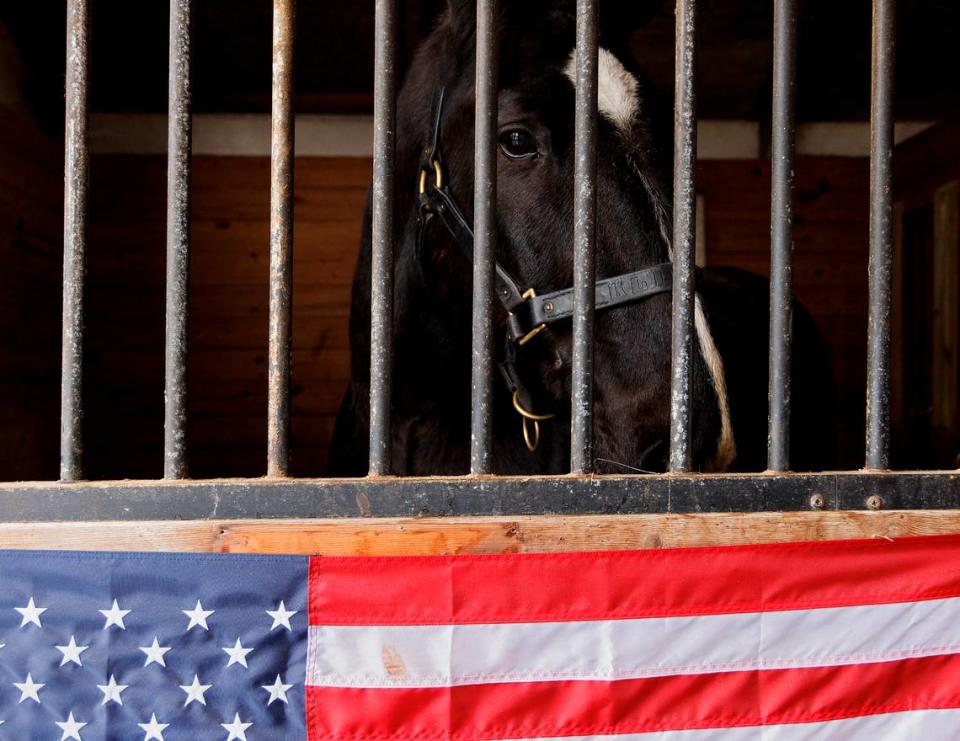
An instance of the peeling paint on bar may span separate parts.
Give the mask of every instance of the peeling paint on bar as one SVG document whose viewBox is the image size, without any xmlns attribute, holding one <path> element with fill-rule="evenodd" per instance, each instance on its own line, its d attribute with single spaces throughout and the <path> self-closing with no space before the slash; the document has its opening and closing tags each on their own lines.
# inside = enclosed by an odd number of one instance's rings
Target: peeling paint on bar
<svg viewBox="0 0 960 741">
<path fill-rule="evenodd" d="M 191 60 L 191 0 L 172 0 L 170 11 L 167 214 L 165 393 L 164 462 L 164 478 L 181 479 L 187 476 L 186 428 L 187 422 L 187 373 L 189 268 L 190 256 L 191 148 L 192 129 L 190 64 Z"/>
<path fill-rule="evenodd" d="M 892 200 L 893 115 L 895 64 L 895 0 L 873 0 L 870 189 L 870 247 L 868 271 L 869 285 L 866 425 L 866 465 L 868 469 L 880 470 L 889 468 L 891 300 L 893 234 L 892 229 Z"/>
<path fill-rule="evenodd" d="M 498 41 L 496 15 L 497 0 L 478 0 L 477 21 L 474 233 L 472 341 L 472 371 L 471 386 L 472 400 L 470 469 L 472 474 L 478 475 L 491 473 L 491 451 L 493 436 L 493 306 L 497 189 Z"/>
<path fill-rule="evenodd" d="M 796 13 L 795 0 L 774 0 L 774 73 L 771 172 L 772 179 L 769 359 L 768 470 L 785 471 L 790 467 L 790 428 L 792 332 L 793 199 L 794 161 L 796 142 L 795 109 L 796 65 Z"/>
<path fill-rule="evenodd" d="M 595 309 L 596 186 L 597 170 L 598 58 L 598 15 L 597 0 L 577 0 L 577 15 L 575 129 L 574 221 L 574 310 L 572 326 L 571 471 L 575 473 L 590 473 L 593 469 L 593 344 Z"/>
<path fill-rule="evenodd" d="M 296 0 L 274 0 L 273 37 L 272 136 L 271 163 L 270 283 L 268 394 L 268 438 L 267 471 L 269 477 L 282 477 L 288 475 L 290 458 L 290 431 L 292 338 L 294 150 L 294 51 Z"/>
<path fill-rule="evenodd" d="M 375 13 L 374 146 L 372 198 L 371 322 L 369 470 L 371 475 L 388 475 L 391 469 L 391 415 L 392 365 L 394 198 L 394 174 L 396 119 L 396 0 L 376 0 Z"/>
<path fill-rule="evenodd" d="M 65 148 L 64 183 L 64 250 L 63 275 L 60 452 L 60 477 L 65 483 L 83 478 L 83 351 L 84 319 L 83 306 L 85 267 L 87 206 L 89 167 L 88 134 L 89 122 L 88 88 L 89 0 L 69 0 L 67 6 Z"/>
<path fill-rule="evenodd" d="M 696 158 L 695 32 L 696 9 L 694 0 L 677 0 L 676 17 L 676 79 L 674 141 L 674 215 L 672 253 L 674 266 L 673 276 L 670 451 L 669 468 L 674 473 L 690 471 L 692 466 L 690 393 L 694 303 L 694 275 L 696 236 L 696 216 L 695 170 Z"/>
</svg>

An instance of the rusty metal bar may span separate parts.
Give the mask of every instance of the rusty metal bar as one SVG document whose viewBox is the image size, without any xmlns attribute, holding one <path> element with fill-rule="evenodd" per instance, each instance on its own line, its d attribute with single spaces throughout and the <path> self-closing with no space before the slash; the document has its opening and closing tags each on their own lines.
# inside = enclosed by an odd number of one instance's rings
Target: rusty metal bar
<svg viewBox="0 0 960 741">
<path fill-rule="evenodd" d="M 178 479 L 187 477 L 186 434 L 186 380 L 190 241 L 191 159 L 192 124 L 190 67 L 191 57 L 191 0 L 171 0 L 169 39 L 168 156 L 167 202 L 165 388 L 164 479 Z"/>
<path fill-rule="evenodd" d="M 674 214 L 672 255 L 673 264 L 671 393 L 670 456 L 670 472 L 688 472 L 692 466 L 690 396 L 693 341 L 696 204 L 695 181 L 696 153 L 695 39 L 696 17 L 695 0 L 676 0 L 674 155 Z"/>
<path fill-rule="evenodd" d="M 889 429 L 891 300 L 892 258 L 892 165 L 894 124 L 893 109 L 895 62 L 895 0 L 873 0 L 871 127 L 869 290 L 866 427 L 866 468 L 871 469 L 889 469 Z"/>
<path fill-rule="evenodd" d="M 390 422 L 392 367 L 393 277 L 395 136 L 396 116 L 396 0 L 376 0 L 375 11 L 374 136 L 372 205 L 371 306 L 370 421 L 369 475 L 389 475 L 391 467 Z"/>
<path fill-rule="evenodd" d="M 769 353 L 768 469 L 772 471 L 788 471 L 790 464 L 790 428 L 792 333 L 793 196 L 795 139 L 796 29 L 796 0 L 774 0 L 773 75 L 773 105 L 771 171 L 772 188 Z"/>
<path fill-rule="evenodd" d="M 576 46 L 575 157 L 574 190 L 574 302 L 572 358 L 571 469 L 572 473 L 587 473 L 593 470 L 593 345 L 595 302 L 595 275 L 598 67 L 598 17 L 597 0 L 577 0 Z"/>
<path fill-rule="evenodd" d="M 494 350 L 493 341 L 493 304 L 495 249 L 496 240 L 498 75 L 498 39 L 496 31 L 496 16 L 497 0 L 477 0 L 475 167 L 474 233 L 472 347 L 471 473 L 477 475 L 491 473 L 493 370 Z"/>
<path fill-rule="evenodd" d="M 82 434 L 83 410 L 83 339 L 84 325 L 83 306 L 89 161 L 88 145 L 89 109 L 88 100 L 89 44 L 89 0 L 68 0 L 67 8 L 64 204 L 64 252 L 63 275 L 61 398 L 60 479 L 68 483 L 82 478 L 83 439 Z"/>
<path fill-rule="evenodd" d="M 295 119 L 294 104 L 294 57 L 296 0 L 273 0 L 273 67 L 272 100 L 271 191 L 269 346 L 268 391 L 268 441 L 267 470 L 270 477 L 288 476 L 290 455 L 291 363 L 293 264 Z"/>
</svg>

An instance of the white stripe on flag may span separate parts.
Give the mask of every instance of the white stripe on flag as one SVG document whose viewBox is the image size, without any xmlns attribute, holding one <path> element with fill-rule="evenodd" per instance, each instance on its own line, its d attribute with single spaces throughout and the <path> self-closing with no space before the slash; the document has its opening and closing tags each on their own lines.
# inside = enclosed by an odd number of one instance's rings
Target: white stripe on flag
<svg viewBox="0 0 960 741">
<path fill-rule="evenodd" d="M 960 652 L 960 597 L 940 600 L 807 610 L 629 620 L 417 626 L 310 626 L 307 683 L 316 686 L 349 687 L 438 687 L 466 684 L 568 680 L 614 680 L 683 674 L 861 664 Z"/>
<path fill-rule="evenodd" d="M 845 741 L 953 741 L 960 737 L 960 709 L 913 711 L 865 716 L 813 723 L 657 732 L 636 734 L 579 736 L 567 736 L 560 738 L 515 739 L 511 741 L 830 741 L 834 739 Z"/>
</svg>

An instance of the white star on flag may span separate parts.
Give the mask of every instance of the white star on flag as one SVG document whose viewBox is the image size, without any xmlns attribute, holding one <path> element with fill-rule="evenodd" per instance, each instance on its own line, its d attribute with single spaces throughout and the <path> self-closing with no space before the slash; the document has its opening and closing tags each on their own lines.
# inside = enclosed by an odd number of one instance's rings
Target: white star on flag
<svg viewBox="0 0 960 741">
<path fill-rule="evenodd" d="M 161 647 L 156 636 L 154 637 L 152 645 L 148 647 L 139 647 L 139 650 L 145 653 L 147 657 L 144 666 L 145 667 L 155 662 L 164 667 L 166 666 L 164 656 L 164 654 L 170 650 L 170 647 Z"/>
<path fill-rule="evenodd" d="M 188 706 L 191 702 L 196 701 L 205 706 L 206 704 L 204 693 L 213 685 L 207 684 L 200 684 L 197 674 L 195 674 L 191 685 L 181 685 L 180 689 L 184 691 L 187 695 L 184 706 Z"/>
<path fill-rule="evenodd" d="M 262 688 L 270 693 L 270 697 L 267 703 L 268 706 L 277 699 L 284 703 L 288 703 L 286 692 L 294 686 L 291 684 L 283 684 L 280 674 L 278 674 L 273 685 L 261 685 Z"/>
<path fill-rule="evenodd" d="M 150 722 L 146 723 L 138 723 L 138 725 L 145 733 L 144 741 L 164 741 L 162 733 L 170 724 L 158 722 L 155 714 L 151 714 Z"/>
<path fill-rule="evenodd" d="M 20 627 L 25 627 L 28 623 L 32 623 L 42 628 L 40 615 L 49 608 L 44 608 L 36 607 L 34 599 L 31 595 L 27 607 L 15 607 L 14 609 L 22 615 Z"/>
<path fill-rule="evenodd" d="M 124 610 L 120 609 L 116 599 L 114 599 L 111 609 L 102 609 L 98 611 L 107 618 L 103 630 L 108 629 L 111 625 L 115 625 L 121 629 L 125 630 L 124 617 L 132 611 L 128 609 Z"/>
<path fill-rule="evenodd" d="M 273 622 L 271 627 L 271 631 L 280 626 L 284 627 L 288 630 L 292 630 L 289 620 L 293 615 L 297 614 L 298 611 L 291 611 L 286 609 L 283 599 L 281 600 L 277 609 L 274 611 L 266 610 L 267 614 L 273 618 Z"/>
<path fill-rule="evenodd" d="M 69 662 L 73 662 L 79 666 L 83 666 L 80 657 L 81 653 L 88 649 L 90 646 L 78 646 L 75 641 L 75 638 L 72 634 L 68 645 L 62 646 L 55 646 L 63 655 L 60 665 L 62 667 Z"/>
<path fill-rule="evenodd" d="M 23 683 L 12 683 L 22 692 L 18 704 L 29 698 L 40 704 L 38 693 L 40 689 L 46 685 L 40 683 L 36 683 L 32 680 L 32 676 L 29 672 L 27 677 Z"/>
<path fill-rule="evenodd" d="M 222 650 L 230 656 L 227 666 L 228 667 L 236 663 L 240 663 L 243 667 L 248 668 L 246 657 L 253 649 L 243 647 L 239 638 L 237 639 L 234 647 L 222 647 Z"/>
<path fill-rule="evenodd" d="M 191 619 L 186 630 L 188 631 L 198 625 L 205 630 L 209 630 L 206 618 L 214 614 L 215 610 L 204 610 L 200 600 L 198 600 L 193 610 L 182 610 L 183 614 Z"/>
<path fill-rule="evenodd" d="M 230 723 L 222 723 L 221 725 L 229 734 L 227 741 L 233 741 L 236 739 L 240 741 L 247 741 L 245 733 L 246 729 L 252 726 L 252 722 L 241 722 L 238 713 L 235 713 L 235 719 Z"/>
<path fill-rule="evenodd" d="M 104 693 L 104 697 L 100 705 L 104 705 L 111 701 L 121 705 L 123 704 L 121 694 L 124 690 L 128 688 L 128 685 L 123 685 L 117 684 L 115 677 L 111 674 L 108 684 L 104 685 L 97 685 L 100 690 Z"/>
<path fill-rule="evenodd" d="M 61 728 L 62 732 L 61 741 L 65 741 L 69 739 L 75 739 L 75 741 L 82 741 L 79 731 L 89 723 L 76 721 L 71 711 L 66 721 L 60 722 L 56 722 L 56 725 Z"/>
</svg>

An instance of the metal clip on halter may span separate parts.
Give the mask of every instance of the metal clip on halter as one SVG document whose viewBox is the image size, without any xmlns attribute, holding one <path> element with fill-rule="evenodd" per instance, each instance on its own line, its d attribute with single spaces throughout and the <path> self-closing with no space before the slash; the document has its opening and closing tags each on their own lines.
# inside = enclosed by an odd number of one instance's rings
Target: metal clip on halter
<svg viewBox="0 0 960 741">
<path fill-rule="evenodd" d="M 442 166 L 439 160 L 433 159 L 431 162 L 435 176 L 435 182 L 434 187 L 439 190 L 443 188 L 443 171 Z M 419 194 L 423 196 L 426 192 L 427 180 L 429 169 L 423 166 L 420 171 L 419 182 Z"/>
</svg>

